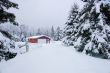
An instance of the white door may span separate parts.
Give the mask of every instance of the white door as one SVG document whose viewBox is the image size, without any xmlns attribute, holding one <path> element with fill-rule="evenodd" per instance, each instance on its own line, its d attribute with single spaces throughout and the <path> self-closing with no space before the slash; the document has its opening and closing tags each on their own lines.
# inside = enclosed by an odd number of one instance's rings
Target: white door
<svg viewBox="0 0 110 73">
<path fill-rule="evenodd" d="M 42 44 L 46 43 L 46 39 L 38 39 L 38 44 Z"/>
</svg>

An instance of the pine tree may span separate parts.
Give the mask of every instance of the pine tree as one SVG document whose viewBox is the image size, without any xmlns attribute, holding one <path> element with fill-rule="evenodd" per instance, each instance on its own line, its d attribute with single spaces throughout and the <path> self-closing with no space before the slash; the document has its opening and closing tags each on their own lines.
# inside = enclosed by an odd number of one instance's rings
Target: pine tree
<svg viewBox="0 0 110 73">
<path fill-rule="evenodd" d="M 55 39 L 55 31 L 53 26 L 52 25 L 51 32 L 51 37 L 54 41 Z"/>
<path fill-rule="evenodd" d="M 49 31 L 47 29 L 44 34 L 44 35 L 49 36 Z"/>
<path fill-rule="evenodd" d="M 40 29 L 40 27 L 37 32 L 37 35 L 41 35 L 42 33 Z"/>
<path fill-rule="evenodd" d="M 74 4 L 70 12 L 70 14 L 68 18 L 68 21 L 66 22 L 66 26 L 64 30 L 64 37 L 65 35 L 63 42 L 68 45 L 73 45 L 74 37 L 73 37 L 76 32 L 77 32 L 76 27 L 76 26 L 78 22 L 78 20 L 76 18 L 78 14 L 78 5 L 76 4 Z"/>
<path fill-rule="evenodd" d="M 16 4 L 8 0 L 0 0 L 0 23 L 10 22 L 14 24 L 14 25 L 18 25 L 17 24 L 15 21 L 15 15 L 12 13 L 5 11 L 8 10 L 10 8 L 17 8 L 18 10 L 18 4 Z"/>
<path fill-rule="evenodd" d="M 79 18 L 79 23 L 78 23 L 79 25 L 77 27 L 77 31 L 74 37 L 75 39 L 75 43 L 73 44 L 74 46 L 77 50 L 82 52 L 82 51 L 86 53 L 87 54 L 94 56 L 100 56 L 104 58 L 110 58 L 110 54 L 109 56 L 110 52 L 110 1 L 108 0 L 83 0 L 83 2 L 86 2 L 86 6 L 85 4 L 84 7 L 77 17 L 78 20 Z"/>
<path fill-rule="evenodd" d="M 16 16 L 12 13 L 8 12 L 7 10 L 11 8 L 15 8 L 18 9 L 18 4 L 14 3 L 9 0 L 0 0 L 0 24 L 8 22 L 12 23 L 14 25 L 18 25 L 18 24 L 15 20 Z M 17 54 L 15 54 L 11 52 L 10 52 L 9 48 L 12 48 L 11 45 L 12 47 L 12 44 L 8 42 L 4 39 L 2 40 L 0 40 L 0 61 L 4 56 L 5 60 L 7 60 L 12 58 Z M 13 37 L 8 31 L 0 29 L 0 33 L 2 33 L 4 37 L 8 38 L 8 40 L 9 38 L 11 42 L 13 39 Z"/>
<path fill-rule="evenodd" d="M 57 27 L 55 37 L 56 42 L 57 41 L 61 41 L 61 40 L 63 36 L 62 29 L 61 31 L 60 27 Z"/>
</svg>

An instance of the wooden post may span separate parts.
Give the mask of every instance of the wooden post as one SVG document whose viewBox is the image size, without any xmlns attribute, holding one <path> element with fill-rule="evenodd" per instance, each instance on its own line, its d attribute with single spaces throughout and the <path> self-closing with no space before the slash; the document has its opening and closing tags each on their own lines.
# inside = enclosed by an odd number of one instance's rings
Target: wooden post
<svg viewBox="0 0 110 73">
<path fill-rule="evenodd" d="M 26 42 L 25 46 L 26 44 L 26 52 L 30 51 L 29 50 L 29 45 L 27 41 Z"/>
</svg>

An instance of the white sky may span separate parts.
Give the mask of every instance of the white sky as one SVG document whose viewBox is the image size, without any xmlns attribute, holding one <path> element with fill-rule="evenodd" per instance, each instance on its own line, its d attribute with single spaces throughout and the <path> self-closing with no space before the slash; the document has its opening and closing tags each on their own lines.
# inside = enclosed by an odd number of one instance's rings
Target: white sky
<svg viewBox="0 0 110 73">
<path fill-rule="evenodd" d="M 24 24 L 29 26 L 30 27 L 35 29 L 40 27 L 45 28 L 51 27 L 52 25 L 55 26 L 55 27 L 64 25 L 64 24 L 66 21 L 69 14 L 69 12 L 71 8 L 71 6 L 75 3 L 73 2 L 77 2 L 80 5 L 82 5 L 81 1 L 80 3 L 79 0 L 15 0 L 17 1 L 13 0 L 11 0 L 19 4 L 19 8 L 21 9 L 17 10 L 11 10 L 15 12 L 17 16 L 17 20 L 20 24 Z"/>
</svg>

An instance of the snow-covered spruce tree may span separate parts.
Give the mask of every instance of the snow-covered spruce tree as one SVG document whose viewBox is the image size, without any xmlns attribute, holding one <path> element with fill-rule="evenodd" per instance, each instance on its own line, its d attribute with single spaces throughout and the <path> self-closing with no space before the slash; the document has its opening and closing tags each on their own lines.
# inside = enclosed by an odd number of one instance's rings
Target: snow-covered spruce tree
<svg viewBox="0 0 110 73">
<path fill-rule="evenodd" d="M 41 29 L 39 27 L 37 31 L 37 35 L 41 35 L 42 34 Z M 34 32 L 33 32 L 34 33 Z M 34 35 L 34 34 L 33 34 Z"/>
<path fill-rule="evenodd" d="M 79 11 L 78 6 L 77 4 L 74 4 L 70 12 L 70 14 L 68 18 L 68 21 L 66 23 L 66 27 L 64 29 L 64 37 L 63 42 L 68 45 L 73 45 L 74 37 L 73 37 L 77 30 L 76 29 L 76 25 L 78 24 L 78 20 L 76 18 L 78 14 L 78 9 Z"/>
<path fill-rule="evenodd" d="M 52 39 L 55 40 L 55 31 L 53 26 L 52 26 L 50 34 Z"/>
<path fill-rule="evenodd" d="M 57 41 L 61 41 L 61 40 L 63 36 L 62 29 L 61 31 L 60 27 L 57 27 L 55 35 L 55 40 Z"/>
<path fill-rule="evenodd" d="M 49 31 L 47 29 L 44 34 L 44 35 L 49 36 Z"/>
<path fill-rule="evenodd" d="M 77 50 L 82 52 L 82 51 L 86 53 L 87 54 L 94 56 L 99 56 L 103 58 L 110 58 L 109 53 L 110 55 L 110 1 L 108 0 L 83 0 L 82 1 L 87 3 L 85 4 L 83 9 L 82 10 L 79 14 L 77 18 L 75 19 L 79 19 L 80 23 L 79 21 L 79 26 L 77 26 L 77 32 L 75 36 L 75 41 L 74 46 Z"/>
<path fill-rule="evenodd" d="M 9 41 L 12 41 L 13 37 L 8 31 L 0 29 L 0 60 L 4 58 L 6 59 L 4 60 L 7 60 L 13 58 L 16 54 L 11 52 L 10 49 L 10 48 L 14 48 L 13 44 L 14 45 L 12 42 Z M 9 0 L 0 0 L 0 24 L 2 24 L 8 22 L 12 23 L 14 25 L 18 25 L 18 23 L 16 23 L 15 19 L 15 15 L 12 13 L 8 12 L 8 9 L 12 8 L 16 8 L 17 9 L 18 8 L 18 4 L 14 3 Z"/>
</svg>

